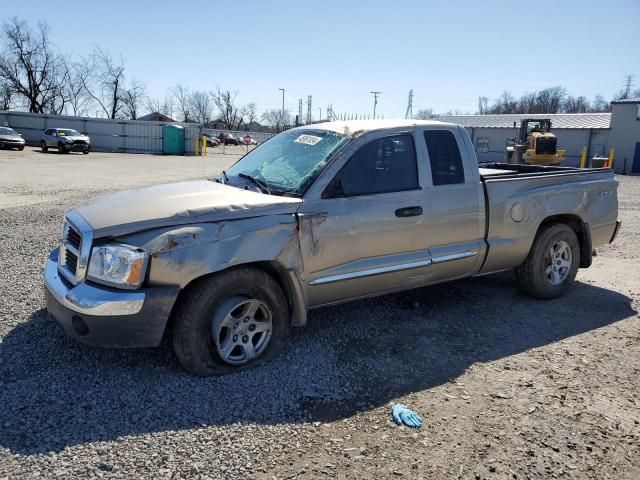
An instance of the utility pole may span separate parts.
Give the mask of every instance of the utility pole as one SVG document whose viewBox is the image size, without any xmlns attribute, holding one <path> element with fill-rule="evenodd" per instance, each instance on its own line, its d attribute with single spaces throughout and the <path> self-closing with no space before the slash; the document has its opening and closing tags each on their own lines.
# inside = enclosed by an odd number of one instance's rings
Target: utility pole
<svg viewBox="0 0 640 480">
<path fill-rule="evenodd" d="M 408 102 L 406 111 L 405 115 L 405 119 L 412 119 L 413 117 L 412 107 L 413 105 L 413 89 L 410 89 L 408 98 Z"/>
<path fill-rule="evenodd" d="M 282 91 L 282 105 L 281 118 L 282 126 L 282 130 L 283 132 L 285 127 L 284 124 L 284 116 L 285 118 L 284 111 L 285 93 L 285 89 L 283 88 L 279 88 L 278 90 Z"/>
<path fill-rule="evenodd" d="M 312 96 L 310 95 L 308 95 L 307 104 L 307 124 L 311 124 L 312 120 Z"/>
<path fill-rule="evenodd" d="M 383 92 L 379 91 L 371 91 L 370 93 L 374 95 L 373 113 L 373 117 L 375 120 L 376 116 L 376 109 L 378 101 L 378 96 Z"/>
<path fill-rule="evenodd" d="M 630 74 L 625 76 L 625 95 L 624 99 L 630 98 L 631 94 L 631 89 L 633 85 L 633 80 L 635 76 Z"/>
</svg>

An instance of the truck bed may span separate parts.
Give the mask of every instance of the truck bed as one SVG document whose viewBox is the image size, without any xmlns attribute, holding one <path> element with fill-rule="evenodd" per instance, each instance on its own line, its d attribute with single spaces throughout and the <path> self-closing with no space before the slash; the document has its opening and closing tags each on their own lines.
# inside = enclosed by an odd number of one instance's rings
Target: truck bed
<svg viewBox="0 0 640 480">
<path fill-rule="evenodd" d="M 602 173 L 611 171 L 611 168 L 592 168 L 584 169 L 573 167 L 549 166 L 527 165 L 493 162 L 489 163 L 482 163 L 478 165 L 481 179 L 498 178 L 502 179 L 513 178 L 534 178 L 544 176 L 554 176 L 572 174 Z"/>
<path fill-rule="evenodd" d="M 521 264 L 528 253 L 541 221 L 550 217 L 572 219 L 588 228 L 590 244 L 595 247 L 609 242 L 616 226 L 617 214 L 617 181 L 611 168 L 594 168 L 584 169 L 568 167 L 543 166 L 497 163 L 479 165 L 480 178 L 484 187 L 485 203 L 486 240 L 488 251 L 481 273 L 486 273 Z"/>
</svg>

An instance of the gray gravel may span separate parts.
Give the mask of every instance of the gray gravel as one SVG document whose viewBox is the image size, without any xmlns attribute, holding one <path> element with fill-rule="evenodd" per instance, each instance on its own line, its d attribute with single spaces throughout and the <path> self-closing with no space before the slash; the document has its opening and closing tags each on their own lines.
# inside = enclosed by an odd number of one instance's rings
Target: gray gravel
<svg viewBox="0 0 640 480">
<path fill-rule="evenodd" d="M 630 243 L 640 234 L 640 179 L 623 179 L 622 192 L 630 197 L 621 214 L 626 226 L 619 245 L 604 248 L 593 268 L 581 273 L 579 285 L 566 298 L 543 303 L 520 295 L 508 274 L 448 284 L 311 312 L 309 326 L 294 335 L 285 355 L 265 365 L 234 375 L 205 379 L 190 377 L 180 369 L 168 343 L 157 349 L 119 351 L 90 348 L 68 339 L 44 309 L 41 275 L 47 253 L 55 246 L 64 210 L 84 199 L 132 182 L 125 169 L 100 183 L 83 184 L 81 174 L 47 184 L 40 178 L 31 183 L 6 180 L 2 169 L 19 169 L 14 155 L 0 151 L 0 186 L 30 200 L 0 210 L 0 478 L 360 478 L 637 478 L 640 474 L 640 401 L 640 330 L 638 319 L 640 251 Z M 425 418 L 425 427 L 417 432 L 397 427 L 390 421 L 388 404 L 399 400 L 417 409 Z M 167 159 L 144 180 L 152 184 L 170 177 L 193 178 L 198 171 L 173 172 L 180 167 Z M 223 158 L 213 168 L 222 168 L 233 159 Z M 46 188 L 46 201 L 33 200 Z"/>
</svg>

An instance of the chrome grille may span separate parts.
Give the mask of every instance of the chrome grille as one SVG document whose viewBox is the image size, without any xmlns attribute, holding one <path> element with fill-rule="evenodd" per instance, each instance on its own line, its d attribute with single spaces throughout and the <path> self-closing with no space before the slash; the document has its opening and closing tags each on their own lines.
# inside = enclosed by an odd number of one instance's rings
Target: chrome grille
<svg viewBox="0 0 640 480">
<path fill-rule="evenodd" d="M 73 227 L 69 225 L 67 229 L 66 237 L 66 241 L 77 250 L 79 251 L 80 250 L 81 240 L 81 235 Z"/>
<path fill-rule="evenodd" d="M 90 253 L 93 236 L 93 229 L 76 211 L 72 210 L 66 214 L 62 237 L 62 241 L 59 252 L 58 268 L 59 274 L 74 285 L 83 281 L 85 277 Z"/>
<path fill-rule="evenodd" d="M 75 276 L 77 270 L 77 266 L 78 256 L 70 250 L 66 248 L 65 252 L 65 256 L 64 263 L 65 265 L 69 270 Z"/>
</svg>

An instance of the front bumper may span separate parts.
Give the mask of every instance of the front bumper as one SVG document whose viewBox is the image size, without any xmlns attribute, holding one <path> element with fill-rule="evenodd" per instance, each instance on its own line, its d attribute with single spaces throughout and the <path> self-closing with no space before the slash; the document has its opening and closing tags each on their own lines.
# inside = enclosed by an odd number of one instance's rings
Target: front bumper
<svg viewBox="0 0 640 480">
<path fill-rule="evenodd" d="M 24 148 L 25 144 L 25 142 L 5 140 L 6 141 L 0 141 L 0 147 L 5 148 Z"/>
<path fill-rule="evenodd" d="M 179 292 L 179 287 L 150 287 L 133 291 L 126 291 L 83 283 L 73 286 L 58 275 L 58 248 L 50 254 L 46 263 L 44 275 L 47 310 L 60 324 L 68 335 L 83 343 L 95 346 L 120 348 L 129 347 L 150 347 L 159 345 L 172 309 Z"/>
<path fill-rule="evenodd" d="M 66 151 L 80 152 L 89 151 L 90 149 L 90 144 L 65 144 L 64 147 Z"/>
</svg>

